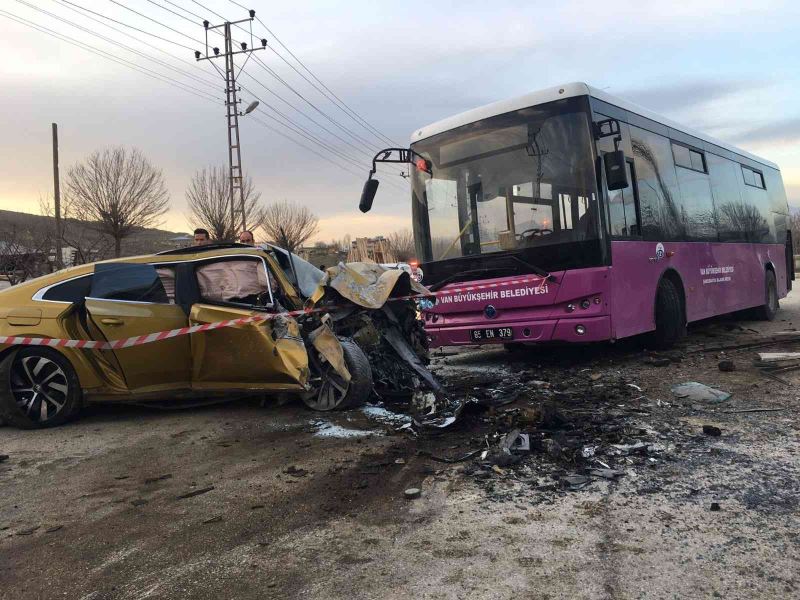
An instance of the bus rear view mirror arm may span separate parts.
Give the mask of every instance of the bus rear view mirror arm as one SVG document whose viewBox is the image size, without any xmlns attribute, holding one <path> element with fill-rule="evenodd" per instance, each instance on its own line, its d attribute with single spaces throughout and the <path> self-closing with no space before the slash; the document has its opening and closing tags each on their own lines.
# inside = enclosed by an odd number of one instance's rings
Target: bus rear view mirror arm
<svg viewBox="0 0 800 600">
<path fill-rule="evenodd" d="M 604 138 L 613 136 L 614 147 L 614 151 L 603 155 L 607 187 L 609 191 L 624 189 L 628 187 L 626 158 L 624 152 L 619 149 L 619 144 L 622 140 L 620 125 L 618 119 L 608 119 L 596 122 L 593 125 L 595 139 L 599 140 Z"/>
<path fill-rule="evenodd" d="M 404 163 L 409 164 L 413 162 L 417 169 L 431 175 L 432 173 L 432 166 L 431 162 L 408 148 L 386 148 L 378 152 L 374 157 L 368 179 L 365 183 L 362 192 L 359 205 L 359 209 L 365 213 L 371 210 L 374 199 L 379 185 L 379 181 L 373 178 L 377 170 L 377 163 Z"/>
</svg>

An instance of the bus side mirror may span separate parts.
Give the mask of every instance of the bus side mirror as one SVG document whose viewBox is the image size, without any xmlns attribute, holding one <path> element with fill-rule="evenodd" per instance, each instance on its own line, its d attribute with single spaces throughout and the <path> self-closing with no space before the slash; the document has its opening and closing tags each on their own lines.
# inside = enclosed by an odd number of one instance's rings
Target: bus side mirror
<svg viewBox="0 0 800 600">
<path fill-rule="evenodd" d="M 374 198 L 376 194 L 379 184 L 378 180 L 370 178 L 365 183 L 362 192 L 360 200 L 359 208 L 361 212 L 365 213 L 371 210 Z"/>
<path fill-rule="evenodd" d="M 606 153 L 603 158 L 604 162 L 607 187 L 610 191 L 618 190 L 627 188 L 629 185 L 627 174 L 626 158 L 623 150 L 614 150 L 616 151 Z"/>
</svg>

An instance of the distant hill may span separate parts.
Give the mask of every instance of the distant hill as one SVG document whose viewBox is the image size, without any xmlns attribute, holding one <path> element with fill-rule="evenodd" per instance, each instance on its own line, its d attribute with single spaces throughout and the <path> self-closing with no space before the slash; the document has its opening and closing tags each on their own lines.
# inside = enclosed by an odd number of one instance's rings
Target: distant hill
<svg viewBox="0 0 800 600">
<path fill-rule="evenodd" d="M 189 237 L 191 234 L 158 229 L 140 229 L 122 242 L 122 255 L 131 255 L 151 253 L 186 244 L 181 241 L 175 241 L 175 238 Z M 0 210 L 0 242 L 12 232 L 24 232 L 25 236 L 45 236 L 55 231 L 55 221 L 53 217 L 4 210 Z M 67 241 L 71 238 L 76 239 L 76 245 L 81 245 L 88 240 L 96 240 L 101 237 L 93 223 L 81 221 L 74 219 L 67 219 L 64 224 Z M 107 251 L 94 258 L 105 258 L 110 256 Z M 109 244 L 96 244 L 96 248 L 104 248 Z M 113 245 L 109 251 L 113 251 Z"/>
</svg>

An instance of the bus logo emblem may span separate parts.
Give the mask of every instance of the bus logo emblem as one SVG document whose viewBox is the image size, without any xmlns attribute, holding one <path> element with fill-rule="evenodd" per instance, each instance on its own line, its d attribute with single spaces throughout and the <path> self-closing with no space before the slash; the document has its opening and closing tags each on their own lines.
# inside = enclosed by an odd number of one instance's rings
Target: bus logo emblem
<svg viewBox="0 0 800 600">
<path fill-rule="evenodd" d="M 659 242 L 656 246 L 655 258 L 656 262 L 662 260 L 665 256 L 665 249 L 662 243 Z"/>
</svg>

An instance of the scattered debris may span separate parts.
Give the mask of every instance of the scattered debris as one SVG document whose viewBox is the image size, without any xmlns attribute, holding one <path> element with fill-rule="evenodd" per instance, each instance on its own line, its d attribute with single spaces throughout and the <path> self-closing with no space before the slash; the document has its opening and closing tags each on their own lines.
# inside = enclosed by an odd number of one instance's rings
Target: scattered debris
<svg viewBox="0 0 800 600">
<path fill-rule="evenodd" d="M 672 387 L 671 390 L 676 397 L 687 399 L 693 402 L 706 402 L 719 403 L 728 400 L 731 396 L 731 394 L 697 382 L 686 382 Z"/>
<path fill-rule="evenodd" d="M 587 476 L 574 474 L 561 477 L 559 481 L 562 487 L 574 491 L 581 489 L 590 483 L 591 479 Z"/>
<path fill-rule="evenodd" d="M 732 372 L 736 370 L 736 366 L 734 362 L 726 359 L 719 362 L 718 365 L 718 369 L 723 372 Z"/>
<path fill-rule="evenodd" d="M 404 491 L 404 497 L 407 499 L 415 499 L 421 497 L 421 490 L 418 488 L 409 488 Z"/>
<path fill-rule="evenodd" d="M 607 468 L 602 469 L 594 469 L 590 470 L 590 474 L 599 477 L 612 480 L 622 476 L 625 474 L 623 471 Z"/>
<path fill-rule="evenodd" d="M 145 479 L 144 482 L 146 484 L 151 484 L 156 482 L 165 480 L 173 478 L 172 474 L 165 474 L 160 476 Z"/>
<path fill-rule="evenodd" d="M 7 461 L 10 458 L 9 455 L 5 454 L 0 454 L 0 463 Z"/>
<path fill-rule="evenodd" d="M 188 492 L 184 494 L 177 496 L 176 499 L 179 500 L 190 498 L 204 494 L 211 491 L 216 488 L 213 486 L 207 486 L 209 487 L 202 488 Z"/>
<path fill-rule="evenodd" d="M 657 367 L 662 367 L 670 365 L 672 362 L 670 358 L 664 357 L 660 357 L 652 356 L 645 360 L 646 364 Z"/>
<path fill-rule="evenodd" d="M 779 407 L 775 408 L 767 407 L 757 407 L 753 408 L 727 411 L 723 411 L 724 413 L 729 414 L 754 413 L 759 412 L 776 412 L 785 410 L 785 407 Z"/>
<path fill-rule="evenodd" d="M 46 529 L 44 533 L 53 533 L 62 529 L 64 525 L 59 524 L 59 525 L 52 526 Z"/>
<path fill-rule="evenodd" d="M 282 471 L 283 473 L 299 478 L 307 475 L 308 471 L 304 469 L 296 467 L 295 465 L 291 465 Z"/>
<path fill-rule="evenodd" d="M 221 522 L 223 519 L 221 515 L 217 515 L 217 516 L 212 517 L 202 521 L 202 524 L 208 524 L 212 523 Z"/>
<path fill-rule="evenodd" d="M 417 453 L 421 456 L 426 456 L 435 461 L 449 464 L 467 461 L 468 460 L 484 452 L 484 450 L 478 449 L 456 458 L 450 458 L 437 456 L 427 451 L 422 450 Z"/>
<path fill-rule="evenodd" d="M 712 425 L 703 425 L 702 429 L 703 433 L 710 436 L 717 437 L 721 436 L 722 432 L 720 428 Z"/>
<path fill-rule="evenodd" d="M 710 510 L 716 512 L 721 510 L 721 507 L 719 503 L 717 502 L 712 502 L 710 505 Z"/>
</svg>

